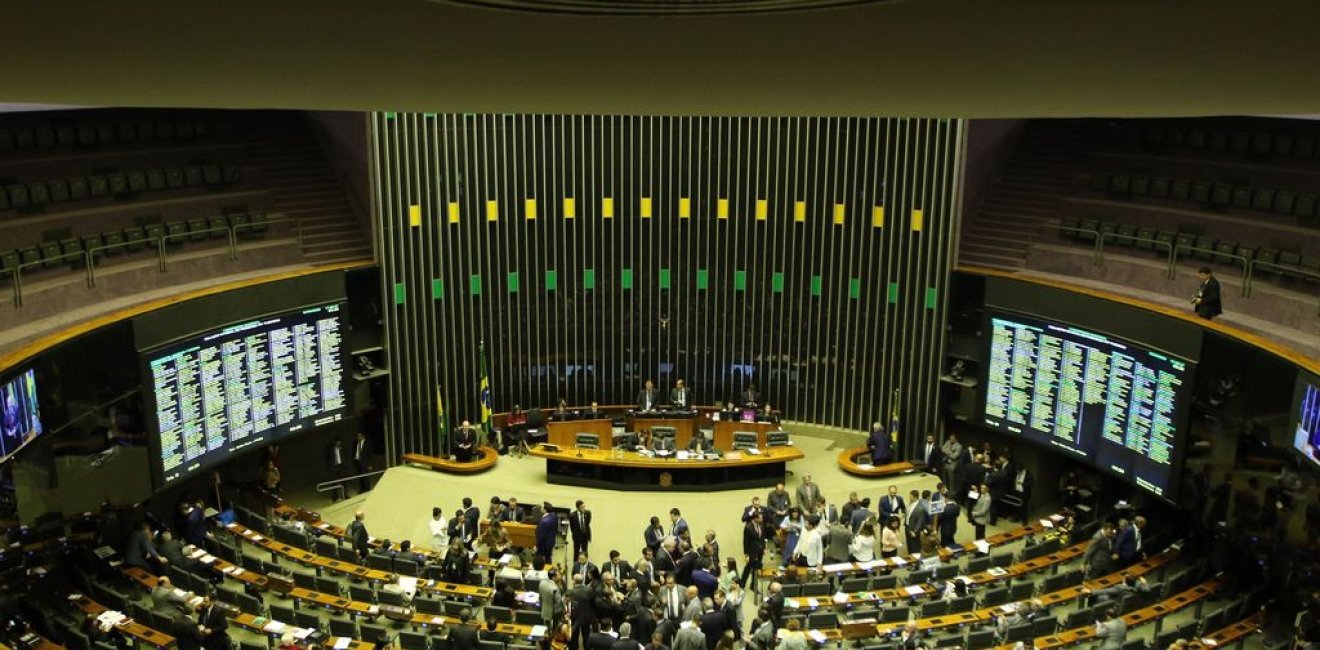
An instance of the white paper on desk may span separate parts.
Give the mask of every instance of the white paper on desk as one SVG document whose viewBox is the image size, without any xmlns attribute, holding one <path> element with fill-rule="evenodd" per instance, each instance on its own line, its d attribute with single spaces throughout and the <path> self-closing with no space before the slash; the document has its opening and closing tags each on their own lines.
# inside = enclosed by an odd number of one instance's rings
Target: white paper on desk
<svg viewBox="0 0 1320 650">
<path fill-rule="evenodd" d="M 992 567 L 986 570 L 993 576 L 998 577 L 1008 574 L 1006 570 L 1000 567 Z"/>
<path fill-rule="evenodd" d="M 1054 524 L 1048 519 L 1042 519 L 1038 521 L 1044 528 L 1049 529 L 1054 527 Z"/>
<path fill-rule="evenodd" d="M 498 563 L 503 566 L 506 566 L 512 561 L 513 557 L 511 554 L 505 553 L 499 558 Z"/>
<path fill-rule="evenodd" d="M 874 465 L 869 463 L 862 463 L 858 464 L 859 469 L 869 470 L 874 469 Z"/>
<path fill-rule="evenodd" d="M 679 460 L 687 460 L 689 457 L 689 453 L 685 450 L 679 450 L 676 454 L 676 458 Z"/>
<path fill-rule="evenodd" d="M 276 634 L 281 633 L 287 625 L 281 621 L 271 620 L 262 628 L 264 632 Z"/>
<path fill-rule="evenodd" d="M 67 595 L 67 600 L 72 601 L 70 602 L 75 602 L 79 600 L 83 597 L 81 593 L 75 593 Z"/>
<path fill-rule="evenodd" d="M 1000 608 L 1004 613 L 1009 614 L 1016 612 L 1016 603 L 1011 603 L 1000 606 Z"/>
<path fill-rule="evenodd" d="M 1201 639 L 1201 641 L 1205 646 L 1213 647 L 1217 645 L 1217 640 L 1207 637 Z"/>
<path fill-rule="evenodd" d="M 843 605 L 847 603 L 849 599 L 848 593 L 841 592 L 837 592 L 832 599 L 835 604 L 839 605 Z"/>
<path fill-rule="evenodd" d="M 853 563 L 837 563 L 835 564 L 828 564 L 823 566 L 822 570 L 826 572 L 838 572 L 851 570 L 853 567 Z"/>
<path fill-rule="evenodd" d="M 343 637 L 339 637 L 335 642 L 333 646 L 335 650 L 344 650 L 349 647 L 352 642 L 352 638 Z"/>
<path fill-rule="evenodd" d="M 368 614 L 373 615 L 373 616 L 379 614 L 380 610 L 379 605 L 371 605 L 368 610 Z"/>
<path fill-rule="evenodd" d="M 912 596 L 918 596 L 924 594 L 924 589 L 919 585 L 912 585 L 904 588 L 904 592 Z"/>
<path fill-rule="evenodd" d="M 1052 522 L 1060 522 L 1064 520 L 1064 516 L 1057 513 L 1050 515 L 1048 519 Z"/>
<path fill-rule="evenodd" d="M 444 623 L 444 617 L 436 616 L 431 619 L 431 623 L 437 626 L 442 626 Z"/>
<path fill-rule="evenodd" d="M 399 576 L 398 580 L 398 584 L 401 590 L 406 593 L 411 597 L 416 593 L 418 579 L 415 577 L 403 576 Z"/>
<path fill-rule="evenodd" d="M 810 638 L 816 642 L 821 644 L 826 643 L 827 639 L 826 635 L 821 632 L 817 630 L 812 629 L 807 632 L 807 634 Z"/>
<path fill-rule="evenodd" d="M 819 604 L 816 598 L 812 597 L 808 597 L 805 602 L 808 608 L 813 608 L 811 609 L 818 608 Z"/>
<path fill-rule="evenodd" d="M 987 540 L 982 539 L 978 539 L 973 541 L 974 546 L 979 553 L 986 554 L 990 553 L 990 545 Z"/>
<path fill-rule="evenodd" d="M 295 628 L 292 632 L 295 639 L 299 640 L 303 640 L 310 636 L 313 632 L 315 631 L 309 628 Z"/>
<path fill-rule="evenodd" d="M 547 627 L 544 625 L 535 625 L 531 627 L 530 636 L 535 637 L 542 637 L 546 635 L 547 631 Z"/>
<path fill-rule="evenodd" d="M 194 550 L 189 553 L 187 557 L 191 559 L 196 559 L 206 554 L 206 551 L 203 549 L 194 547 Z"/>
<path fill-rule="evenodd" d="M 741 452 L 728 452 L 725 456 L 726 459 L 731 460 L 741 460 L 742 456 Z"/>
<path fill-rule="evenodd" d="M 784 602 L 786 607 L 793 609 L 797 609 L 801 606 L 799 602 L 796 598 L 785 598 Z"/>
<path fill-rule="evenodd" d="M 872 560 L 870 561 L 862 562 L 857 565 L 859 569 L 867 571 L 879 566 L 885 565 L 885 560 Z"/>
<path fill-rule="evenodd" d="M 899 556 L 896 556 L 888 560 L 894 564 L 894 565 L 899 567 L 903 566 L 907 563 L 906 559 Z M 914 559 L 919 556 L 914 555 Z M 883 563 L 883 560 L 877 562 Z"/>
<path fill-rule="evenodd" d="M 207 565 L 212 564 L 216 561 L 215 557 L 208 554 L 205 554 L 198 560 L 202 563 Z"/>
</svg>

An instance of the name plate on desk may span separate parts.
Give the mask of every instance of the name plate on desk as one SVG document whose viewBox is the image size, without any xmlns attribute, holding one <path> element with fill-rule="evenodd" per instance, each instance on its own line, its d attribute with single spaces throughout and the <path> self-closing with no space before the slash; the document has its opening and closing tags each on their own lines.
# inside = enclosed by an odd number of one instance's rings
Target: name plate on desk
<svg viewBox="0 0 1320 650">
<path fill-rule="evenodd" d="M 392 605 L 387 605 L 383 604 L 378 606 L 380 612 L 388 619 L 396 621 L 410 621 L 412 616 L 412 612 L 411 608 Z"/>
<path fill-rule="evenodd" d="M 288 577 L 272 573 L 267 576 L 267 584 L 270 589 L 280 594 L 287 595 L 295 588 L 293 581 Z"/>
</svg>

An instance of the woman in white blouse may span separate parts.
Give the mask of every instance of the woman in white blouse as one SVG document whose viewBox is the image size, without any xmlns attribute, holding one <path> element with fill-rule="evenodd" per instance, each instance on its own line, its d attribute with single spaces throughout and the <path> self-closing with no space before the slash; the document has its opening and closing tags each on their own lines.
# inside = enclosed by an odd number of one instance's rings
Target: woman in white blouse
<svg viewBox="0 0 1320 650">
<path fill-rule="evenodd" d="M 874 528 L 872 524 L 866 523 L 861 528 L 858 533 L 851 541 L 849 547 L 852 560 L 856 562 L 868 562 L 873 560 L 875 556 L 875 545 Z"/>
<path fill-rule="evenodd" d="M 882 528 L 880 542 L 882 558 L 891 558 L 898 556 L 899 542 L 898 528 L 900 521 L 897 517 L 891 517 Z"/>
</svg>

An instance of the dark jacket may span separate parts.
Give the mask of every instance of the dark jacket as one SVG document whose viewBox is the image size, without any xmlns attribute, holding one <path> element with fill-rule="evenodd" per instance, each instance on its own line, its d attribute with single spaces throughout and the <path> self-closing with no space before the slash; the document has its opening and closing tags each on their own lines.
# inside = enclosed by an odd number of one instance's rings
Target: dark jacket
<svg viewBox="0 0 1320 650">
<path fill-rule="evenodd" d="M 466 625 L 454 625 L 449 628 L 448 640 L 452 650 L 477 650 L 479 644 L 478 631 L 473 627 Z"/>
</svg>

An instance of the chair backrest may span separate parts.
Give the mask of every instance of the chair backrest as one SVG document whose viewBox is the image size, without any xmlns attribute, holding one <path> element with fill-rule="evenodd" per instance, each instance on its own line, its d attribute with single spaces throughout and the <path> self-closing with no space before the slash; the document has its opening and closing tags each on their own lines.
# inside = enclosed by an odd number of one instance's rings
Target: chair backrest
<svg viewBox="0 0 1320 650">
<path fill-rule="evenodd" d="M 513 622 L 513 614 L 510 608 L 498 606 L 486 606 L 484 609 L 484 616 L 486 621 L 494 620 L 502 622 Z"/>
<path fill-rule="evenodd" d="M 893 573 L 882 575 L 873 576 L 871 588 L 877 590 L 892 589 L 896 587 L 898 583 L 898 575 Z"/>
<path fill-rule="evenodd" d="M 994 638 L 995 630 L 991 627 L 986 627 L 981 629 L 973 630 L 968 634 L 967 645 L 968 648 L 982 648 L 994 646 Z"/>
<path fill-rule="evenodd" d="M 863 591 L 869 589 L 869 578 L 865 576 L 860 577 L 855 577 L 843 578 L 841 585 L 840 590 L 847 593 Z"/>
<path fill-rule="evenodd" d="M 782 584 L 782 592 L 785 597 L 797 597 L 802 595 L 803 584 L 799 583 L 792 583 L 786 582 Z"/>
<path fill-rule="evenodd" d="M 393 558 L 387 555 L 376 554 L 374 553 L 368 556 L 368 564 L 369 568 L 390 572 L 393 570 Z"/>
<path fill-rule="evenodd" d="M 280 605 L 272 604 L 268 606 L 270 617 L 274 620 L 290 625 L 295 624 L 295 613 L 292 607 Z"/>
<path fill-rule="evenodd" d="M 534 610 L 528 609 L 521 609 L 514 612 L 514 622 L 521 625 L 538 625 L 542 624 L 541 615 L 539 609 Z"/>
<path fill-rule="evenodd" d="M 390 638 L 389 630 L 385 626 L 363 623 L 359 626 L 361 631 L 362 639 L 375 644 L 379 647 L 386 644 Z"/>
<path fill-rule="evenodd" d="M 885 608 L 881 610 L 881 623 L 900 622 L 907 621 L 909 617 L 909 608 L 905 606 Z"/>
<path fill-rule="evenodd" d="M 653 439 L 657 437 L 671 438 L 675 438 L 677 434 L 677 430 L 676 427 L 668 426 L 653 426 L 650 430 Z"/>
<path fill-rule="evenodd" d="M 1057 626 L 1057 620 L 1053 615 L 1036 619 L 1032 621 L 1032 637 L 1039 637 L 1047 636 L 1053 633 Z"/>
<path fill-rule="evenodd" d="M 788 446 L 789 436 L 788 432 L 780 430 L 781 431 L 771 431 L 766 433 L 766 447 Z"/>
<path fill-rule="evenodd" d="M 733 431 L 732 436 L 733 442 L 736 444 L 740 442 L 749 442 L 755 445 L 758 441 L 758 437 L 756 433 L 751 431 Z"/>
<path fill-rule="evenodd" d="M 990 556 L 991 561 L 994 566 L 1002 568 L 1010 566 L 1013 561 L 1013 553 L 1007 551 L 1005 552 L 995 553 Z"/>
<path fill-rule="evenodd" d="M 317 630 L 323 630 L 325 626 L 321 618 L 315 613 L 308 611 L 294 611 L 294 624 L 300 627 Z"/>
<path fill-rule="evenodd" d="M 955 564 L 947 564 L 936 567 L 934 574 L 934 578 L 938 580 L 946 580 L 957 576 L 960 568 Z"/>
<path fill-rule="evenodd" d="M 341 586 L 338 580 L 328 576 L 316 577 L 316 591 L 337 596 L 341 594 Z"/>
<path fill-rule="evenodd" d="M 598 449 L 600 441 L 599 437 L 596 433 L 582 432 L 577 432 L 575 438 L 575 446 L 581 448 Z"/>
<path fill-rule="evenodd" d="M 922 607 L 921 612 L 921 618 L 928 618 L 936 616 L 941 616 L 947 613 L 949 608 L 949 601 L 940 600 L 926 602 Z"/>
<path fill-rule="evenodd" d="M 1032 639 L 1033 627 L 1031 622 L 1021 623 L 1010 627 L 1006 635 L 1005 640 L 1009 642 L 1026 641 Z"/>
<path fill-rule="evenodd" d="M 1034 594 L 1035 584 L 1031 582 L 1020 581 L 1010 586 L 1010 598 L 1013 600 L 1025 600 L 1029 598 Z"/>
<path fill-rule="evenodd" d="M 989 556 L 984 556 L 982 557 L 974 557 L 968 560 L 966 568 L 967 573 L 972 574 L 979 573 L 988 570 L 991 566 L 991 560 Z"/>
<path fill-rule="evenodd" d="M 732 450 L 744 450 L 757 449 L 759 445 L 754 441 L 734 441 L 732 445 Z"/>
<path fill-rule="evenodd" d="M 293 571 L 293 581 L 296 586 L 311 590 L 317 590 L 316 578 L 315 574 L 299 571 Z"/>
<path fill-rule="evenodd" d="M 428 635 L 405 631 L 400 631 L 398 637 L 401 650 L 430 650 L 430 639 Z"/>
<path fill-rule="evenodd" d="M 975 606 L 975 596 L 969 595 L 953 599 L 949 603 L 949 609 L 948 613 L 952 614 L 972 611 Z"/>
<path fill-rule="evenodd" d="M 824 596 L 832 594 L 831 584 L 828 582 L 809 582 L 802 585 L 802 596 Z"/>
<path fill-rule="evenodd" d="M 904 581 L 905 585 L 919 585 L 930 581 L 933 574 L 933 570 L 921 570 L 909 572 Z"/>
<path fill-rule="evenodd" d="M 817 611 L 808 615 L 807 622 L 807 627 L 813 629 L 830 629 L 837 628 L 839 624 L 837 615 L 833 612 L 827 611 Z"/>
</svg>

